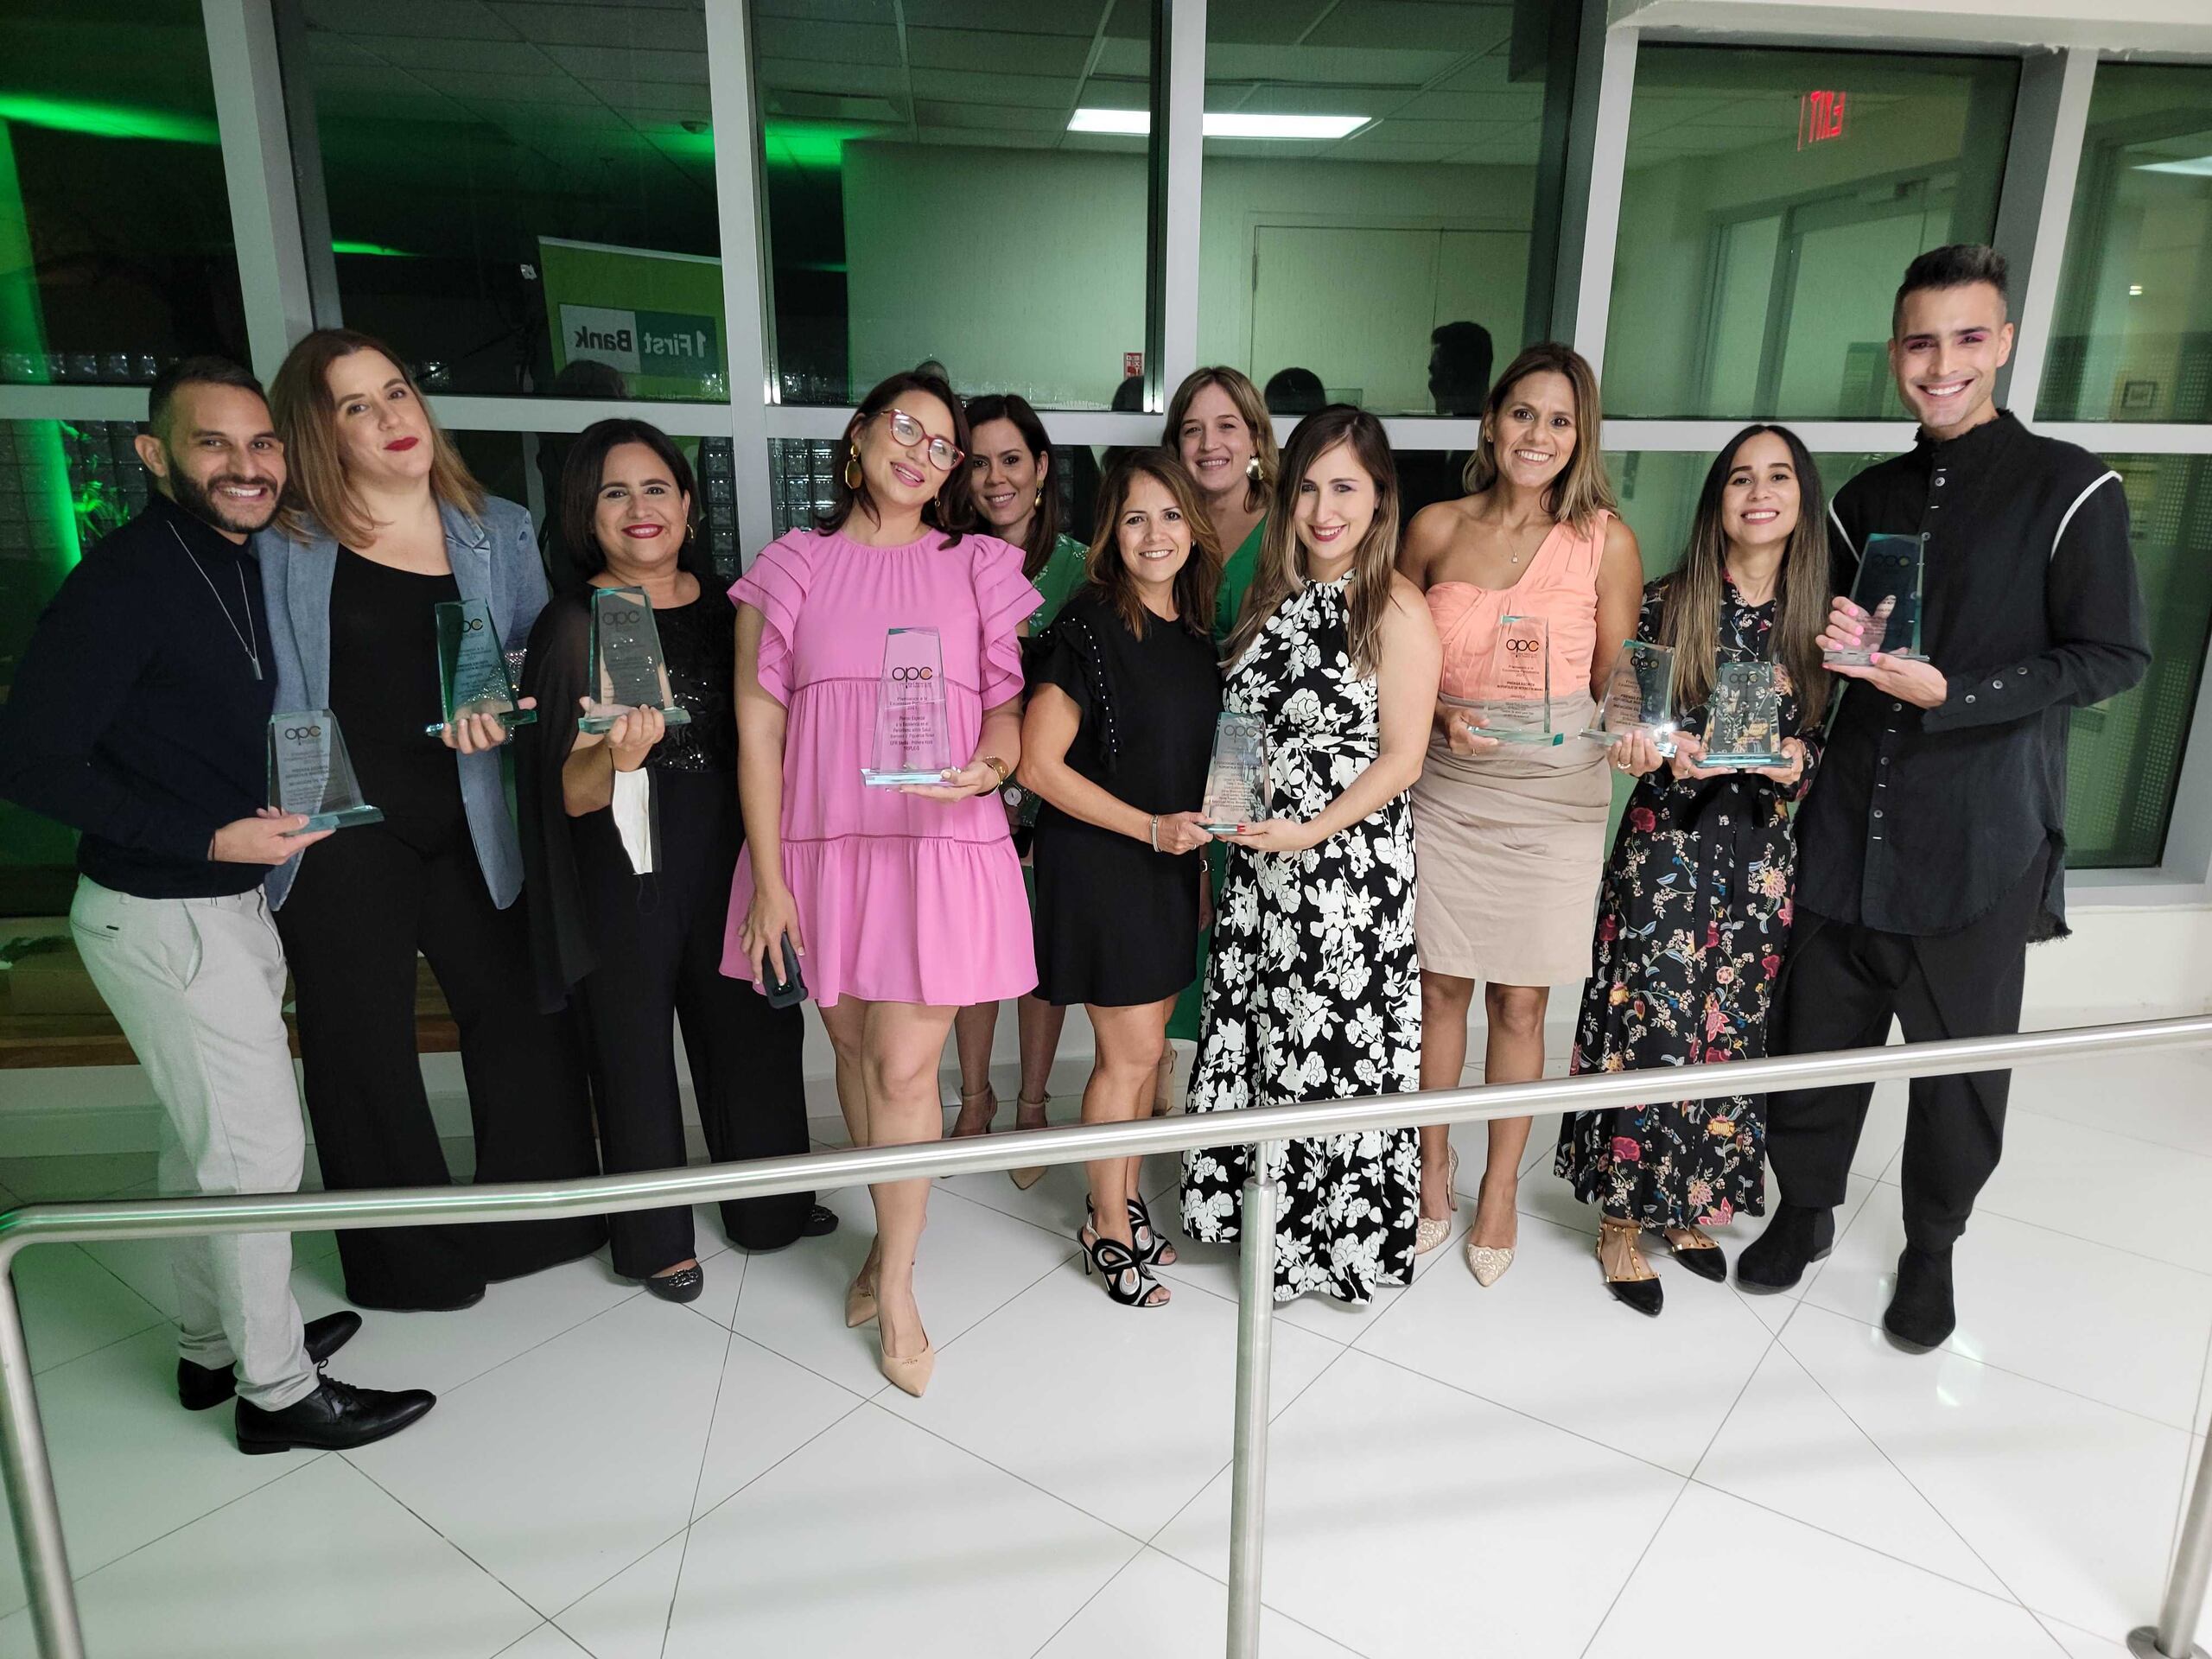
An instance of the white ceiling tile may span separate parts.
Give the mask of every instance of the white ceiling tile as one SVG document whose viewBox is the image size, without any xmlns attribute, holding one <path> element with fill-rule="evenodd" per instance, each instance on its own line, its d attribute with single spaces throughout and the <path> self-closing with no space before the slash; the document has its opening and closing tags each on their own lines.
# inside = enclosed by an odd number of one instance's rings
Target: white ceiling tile
<svg viewBox="0 0 2212 1659">
<path fill-rule="evenodd" d="M 706 41 L 703 7 L 700 0 L 674 7 L 620 3 L 558 4 L 539 0 L 486 0 L 492 10 L 522 37 L 545 44 L 588 45 L 705 52 Z"/>
<path fill-rule="evenodd" d="M 954 102 L 996 103 L 1027 106 L 1072 108 L 1077 86 L 1072 79 L 940 69 L 917 69 L 911 75 L 915 97 Z"/>
<path fill-rule="evenodd" d="M 973 69 L 1026 74 L 1034 73 L 1073 77 L 1081 73 L 1090 54 L 1088 39 L 1061 35 L 998 33 L 962 29 L 910 29 L 907 32 L 908 60 L 918 68 Z"/>
<path fill-rule="evenodd" d="M 541 48 L 546 59 L 578 79 L 594 85 L 656 83 L 706 86 L 709 79 L 707 60 L 703 53 L 549 45 Z"/>
<path fill-rule="evenodd" d="M 858 24 L 764 17 L 758 20 L 753 35 L 756 51 L 761 60 L 791 59 L 813 63 L 848 63 L 896 66 L 900 60 L 896 29 L 887 24 Z"/>
</svg>

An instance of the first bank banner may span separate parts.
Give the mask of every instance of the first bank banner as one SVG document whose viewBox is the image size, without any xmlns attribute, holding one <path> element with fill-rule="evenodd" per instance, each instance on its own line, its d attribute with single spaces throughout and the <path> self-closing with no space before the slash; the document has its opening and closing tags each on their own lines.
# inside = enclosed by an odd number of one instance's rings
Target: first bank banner
<svg viewBox="0 0 2212 1659">
<path fill-rule="evenodd" d="M 605 396 L 682 400 L 726 396 L 721 281 L 719 261 L 715 258 L 540 237 L 540 270 L 556 374 L 581 363 L 600 364 L 621 377 L 620 393 L 610 386 L 577 387 Z"/>
</svg>

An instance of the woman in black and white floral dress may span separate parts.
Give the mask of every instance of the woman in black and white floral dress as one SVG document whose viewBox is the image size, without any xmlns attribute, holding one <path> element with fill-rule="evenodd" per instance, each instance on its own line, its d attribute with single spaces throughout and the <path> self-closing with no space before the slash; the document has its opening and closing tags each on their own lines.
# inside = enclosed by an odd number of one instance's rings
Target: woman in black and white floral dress
<svg viewBox="0 0 2212 1659">
<path fill-rule="evenodd" d="M 1234 833 L 1216 919 L 1189 1109 L 1194 1113 L 1418 1090 L 1421 988 L 1413 927 L 1414 852 L 1407 790 L 1419 772 L 1435 698 L 1440 651 L 1420 593 L 1394 570 L 1397 513 L 1395 471 L 1379 422 L 1358 410 L 1335 405 L 1306 417 L 1290 440 L 1249 599 L 1230 640 L 1224 709 L 1264 715 L 1269 738 L 1269 819 Z M 1269 1144 L 1266 1173 L 1284 1186 L 1274 1280 L 1278 1300 L 1315 1291 L 1355 1304 L 1409 1278 L 1418 1208 L 1419 1142 L 1408 1128 Z M 1234 1241 L 1252 1147 L 1204 1148 L 1185 1154 L 1182 1191 L 1185 1230 L 1198 1242 Z"/>
</svg>

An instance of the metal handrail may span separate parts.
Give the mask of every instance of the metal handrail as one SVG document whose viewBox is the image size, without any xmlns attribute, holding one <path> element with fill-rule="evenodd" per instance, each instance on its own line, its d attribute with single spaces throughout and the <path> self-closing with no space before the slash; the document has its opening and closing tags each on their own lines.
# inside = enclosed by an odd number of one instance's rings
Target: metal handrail
<svg viewBox="0 0 2212 1659">
<path fill-rule="evenodd" d="M 33 1244 L 588 1216 L 870 1184 L 1424 1125 L 1523 1116 L 1551 1109 L 1578 1111 L 2038 1064 L 2088 1055 L 2112 1056 L 2212 1043 L 2212 1014 L 2173 1019 L 1848 1050 L 1729 1064 L 1606 1073 L 1096 1125 L 1072 1125 L 1001 1136 L 830 1151 L 684 1169 L 563 1182 L 31 1205 L 0 1216 L 0 1459 L 41 1659 L 85 1659 L 82 1637 L 12 1273 L 15 1255 Z M 1256 1659 L 1258 1643 L 1274 1224 L 1281 1197 L 1257 1160 L 1243 1190 L 1228 1634 L 1229 1659 Z M 2130 1634 L 2131 1650 L 2149 1659 L 2205 1659 L 2191 1642 L 2212 1573 L 2212 1443 L 2194 1486 L 2158 1624 Z"/>
</svg>

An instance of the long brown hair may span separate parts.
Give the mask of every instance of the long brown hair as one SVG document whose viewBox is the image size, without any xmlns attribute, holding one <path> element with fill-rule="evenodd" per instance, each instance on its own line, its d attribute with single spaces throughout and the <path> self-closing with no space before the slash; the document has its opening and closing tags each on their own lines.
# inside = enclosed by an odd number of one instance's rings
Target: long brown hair
<svg viewBox="0 0 2212 1659">
<path fill-rule="evenodd" d="M 1004 420 L 1014 424 L 1034 460 L 1048 467 L 1023 545 L 1023 575 L 1033 582 L 1046 563 L 1060 533 L 1060 505 L 1058 471 L 1049 469 L 1054 451 L 1044 425 L 1031 404 L 1018 393 L 982 395 L 968 401 L 965 412 L 970 433 L 990 421 Z M 971 456 L 968 462 L 972 493 L 975 470 L 982 457 Z"/>
<path fill-rule="evenodd" d="M 1658 640 L 1675 651 L 1675 695 L 1678 710 L 1695 708 L 1706 702 L 1717 673 L 1719 623 L 1724 602 L 1727 545 L 1722 512 L 1724 493 L 1739 453 L 1753 437 L 1771 433 L 1785 442 L 1796 478 L 1800 497 L 1797 523 L 1786 541 L 1777 576 L 1775 619 L 1769 639 L 1769 658 L 1786 670 L 1805 725 L 1815 723 L 1825 712 L 1831 690 L 1817 639 L 1827 620 L 1831 603 L 1826 498 L 1817 467 L 1801 440 L 1788 427 L 1756 423 L 1743 429 L 1721 448 L 1710 467 L 1699 497 L 1683 563 L 1665 582 Z"/>
<path fill-rule="evenodd" d="M 856 451 L 858 435 L 872 419 L 891 409 L 901 393 L 915 390 L 936 397 L 950 412 L 954 442 L 964 457 L 948 474 L 934 497 L 922 507 L 923 524 L 945 532 L 945 547 L 954 544 L 973 525 L 974 510 L 965 454 L 971 447 L 970 428 L 963 405 L 943 378 L 917 370 L 898 372 L 880 382 L 862 399 L 840 440 L 833 465 L 835 488 L 830 508 L 817 518 L 817 529 L 826 535 L 841 528 L 857 510 L 864 509 L 872 518 L 879 516 L 864 477 L 857 486 L 848 482 L 846 470 Z"/>
<path fill-rule="evenodd" d="M 336 433 L 337 403 L 328 384 L 328 371 L 337 361 L 361 352 L 376 352 L 391 363 L 422 409 L 429 428 L 433 459 L 429 481 L 434 499 L 474 519 L 480 518 L 486 495 L 442 428 L 404 359 L 377 337 L 348 328 L 321 328 L 309 332 L 288 352 L 271 385 L 269 401 L 277 433 L 284 443 L 289 480 L 282 523 L 294 540 L 306 541 L 315 525 L 347 545 L 364 546 L 374 541 L 377 526 L 346 473 Z"/>
<path fill-rule="evenodd" d="M 1118 613 L 1135 636 L 1143 638 L 1147 612 L 1119 545 L 1118 522 L 1135 479 L 1148 476 L 1167 490 L 1190 529 L 1192 550 L 1173 585 L 1179 623 L 1199 638 L 1209 641 L 1224 556 L 1205 507 L 1205 498 L 1195 480 L 1176 454 L 1165 448 L 1129 450 L 1119 460 L 1101 486 L 1095 535 L 1087 556 L 1088 577 L 1113 600 Z"/>
<path fill-rule="evenodd" d="M 1180 457 L 1180 430 L 1196 396 L 1208 386 L 1217 386 L 1228 397 L 1251 432 L 1257 462 L 1257 475 L 1248 477 L 1245 507 L 1249 511 L 1262 505 L 1282 467 L 1271 418 L 1260 391 L 1247 375 L 1231 366 L 1212 365 L 1195 370 L 1179 384 L 1168 405 L 1160 444 Z"/>
<path fill-rule="evenodd" d="M 1282 603 L 1306 586 L 1305 554 L 1296 535 L 1295 508 L 1304 477 L 1319 458 L 1340 443 L 1346 445 L 1376 486 L 1373 523 L 1353 553 L 1345 599 L 1347 642 L 1356 670 L 1365 677 L 1378 668 L 1382 625 L 1391 599 L 1399 534 L 1399 487 L 1392 451 L 1380 420 L 1365 411 L 1347 404 L 1331 404 L 1302 419 L 1287 445 L 1257 556 L 1255 576 L 1224 652 L 1225 663 L 1236 661 Z"/>
<path fill-rule="evenodd" d="M 1569 346 L 1558 342 L 1541 342 L 1522 351 L 1496 381 L 1484 405 L 1477 443 L 1464 470 L 1463 485 L 1469 494 L 1480 493 L 1491 488 L 1498 477 L 1496 424 L 1521 381 L 1535 373 L 1559 372 L 1569 382 L 1575 405 L 1575 448 L 1563 470 L 1545 490 L 1542 505 L 1554 518 L 1567 524 L 1577 535 L 1587 535 L 1597 512 L 1618 511 L 1600 449 L 1601 408 L 1597 380 L 1586 359 Z"/>
</svg>

